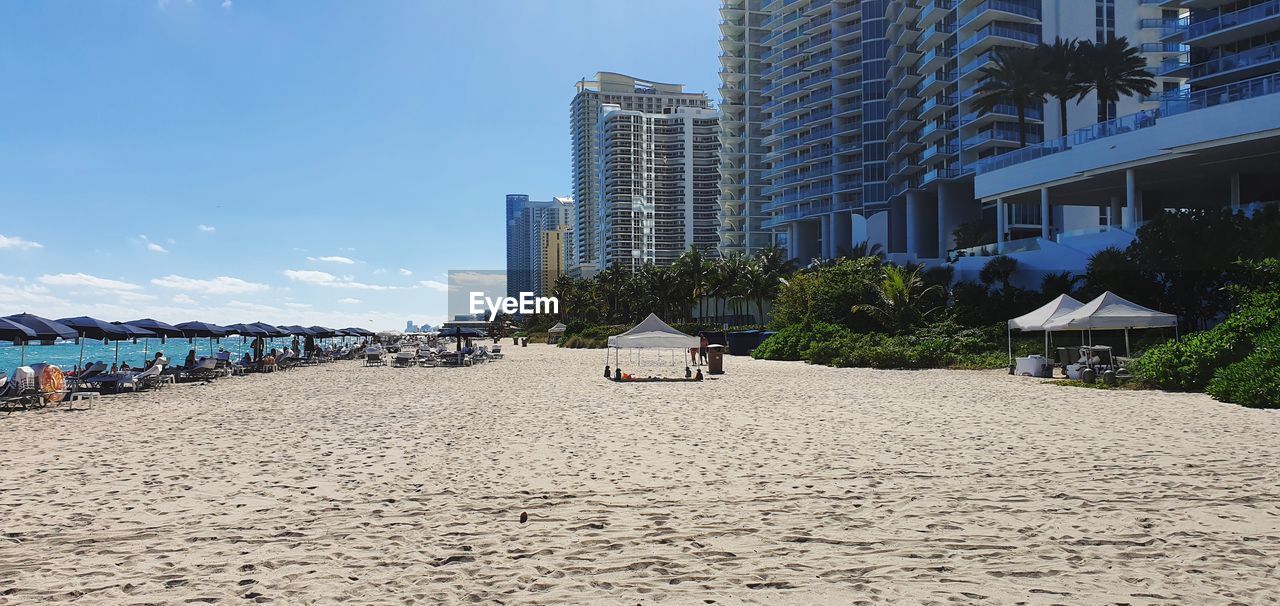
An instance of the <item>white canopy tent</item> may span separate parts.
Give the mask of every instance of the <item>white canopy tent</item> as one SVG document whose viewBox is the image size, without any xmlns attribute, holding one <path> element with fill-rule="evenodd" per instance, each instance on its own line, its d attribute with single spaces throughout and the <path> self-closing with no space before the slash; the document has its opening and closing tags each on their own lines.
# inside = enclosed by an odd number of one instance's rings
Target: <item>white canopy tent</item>
<svg viewBox="0 0 1280 606">
<path fill-rule="evenodd" d="M 567 330 L 567 326 L 562 323 L 557 323 L 548 330 L 549 333 L 563 333 Z"/>
<path fill-rule="evenodd" d="M 1129 346 L 1129 329 L 1177 327 L 1177 316 L 1149 309 L 1126 300 L 1108 290 L 1098 297 L 1069 313 L 1054 318 L 1045 323 L 1045 329 L 1050 331 L 1073 330 L 1089 331 L 1090 337 L 1093 330 L 1124 330 L 1125 334 L 1126 355 L 1130 355 Z"/>
<path fill-rule="evenodd" d="M 685 349 L 700 347 L 701 343 L 700 338 L 683 333 L 673 328 L 651 313 L 646 319 L 631 329 L 621 334 L 608 337 L 607 343 L 608 347 L 617 349 L 624 348 L 652 348 Z"/>
<path fill-rule="evenodd" d="M 1049 330 L 1046 326 L 1060 317 L 1070 314 L 1081 308 L 1084 304 L 1067 294 L 1062 294 L 1045 305 L 1019 317 L 1007 321 L 1008 352 L 1010 365 L 1013 361 L 1011 334 L 1013 329 L 1017 329 L 1021 331 L 1045 331 L 1045 354 L 1048 358 L 1048 350 Z"/>
<path fill-rule="evenodd" d="M 620 363 L 620 349 L 674 349 L 687 350 L 701 347 L 701 339 L 681 332 L 673 328 L 652 313 L 645 320 L 622 334 L 607 337 L 606 361 L 607 365 L 609 349 L 614 352 L 614 367 L 620 375 L 622 370 L 616 368 Z M 609 368 L 606 364 L 606 376 Z M 689 371 L 686 366 L 686 376 Z"/>
</svg>

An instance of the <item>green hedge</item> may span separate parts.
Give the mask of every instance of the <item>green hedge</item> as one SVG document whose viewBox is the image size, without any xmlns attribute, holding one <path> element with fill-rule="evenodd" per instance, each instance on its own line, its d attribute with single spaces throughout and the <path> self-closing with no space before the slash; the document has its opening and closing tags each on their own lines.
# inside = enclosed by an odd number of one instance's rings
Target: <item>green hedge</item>
<svg viewBox="0 0 1280 606">
<path fill-rule="evenodd" d="M 809 325 L 798 324 L 786 327 L 763 341 L 752 353 L 753 358 L 768 360 L 810 360 L 810 348 L 819 345 L 826 347 L 854 335 L 849 329 L 839 325 L 823 322 L 817 322 Z"/>
<path fill-rule="evenodd" d="M 1280 292 L 1263 292 L 1251 293 L 1237 310 L 1212 329 L 1196 332 L 1147 350 L 1133 364 L 1131 369 L 1137 378 L 1145 383 L 1163 389 L 1179 391 L 1203 391 L 1217 371 L 1242 360 L 1253 350 L 1255 337 L 1271 327 L 1280 325 Z"/>
<path fill-rule="evenodd" d="M 1242 360 L 1217 371 L 1206 387 L 1207 393 L 1221 401 L 1261 408 L 1280 408 L 1280 327 L 1275 327 L 1254 338 L 1254 351 Z"/>
</svg>

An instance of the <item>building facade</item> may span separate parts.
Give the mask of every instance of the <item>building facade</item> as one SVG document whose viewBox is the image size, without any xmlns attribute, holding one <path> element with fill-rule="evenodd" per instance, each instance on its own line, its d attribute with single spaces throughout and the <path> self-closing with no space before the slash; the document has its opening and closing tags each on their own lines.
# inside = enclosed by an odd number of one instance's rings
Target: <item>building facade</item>
<svg viewBox="0 0 1280 606">
<path fill-rule="evenodd" d="M 647 263 L 666 267 L 692 246 L 706 255 L 715 256 L 719 240 L 718 227 L 719 171 L 719 115 L 715 110 L 681 106 L 666 114 L 624 110 L 620 106 L 605 104 L 599 121 L 599 188 L 596 248 L 602 252 L 603 267 L 620 266 L 635 271 Z"/>
<path fill-rule="evenodd" d="M 571 227 L 565 223 L 553 229 L 542 231 L 540 237 L 541 252 L 540 257 L 541 269 L 539 279 L 540 288 L 537 293 L 544 296 L 550 296 L 553 291 L 555 283 L 564 273 L 566 268 L 567 248 L 568 240 L 565 235 L 571 231 Z"/>
<path fill-rule="evenodd" d="M 1060 138 L 985 159 L 976 166 L 975 193 L 997 212 L 998 228 L 996 241 L 958 260 L 956 268 L 973 273 L 992 254 L 1008 254 L 1025 266 L 1046 271 L 1083 271 L 1090 255 L 1106 247 L 1126 247 L 1144 222 L 1166 210 L 1230 208 L 1248 214 L 1280 200 L 1280 101 L 1280 1 L 1164 0 L 1154 7 L 1162 16 L 1143 21 L 1143 28 L 1158 31 L 1160 48 L 1182 50 L 1168 55 L 1154 71 L 1164 80 L 1185 81 L 1185 85 L 1152 98 L 1152 109 L 1139 109 Z M 1056 218 L 1080 210 L 1102 219 L 1087 229 L 1066 229 Z M 1018 232 L 1018 227 L 1035 228 L 1030 236 Z"/>
<path fill-rule="evenodd" d="M 600 198 L 599 168 L 600 118 L 605 104 L 616 106 L 623 110 L 659 114 L 672 112 L 683 107 L 708 108 L 711 102 L 705 93 L 685 92 L 683 85 L 659 83 L 612 72 L 598 72 L 593 80 L 581 80 L 576 85 L 576 93 L 570 105 L 570 131 L 572 143 L 572 174 L 574 199 L 579 202 L 572 236 L 573 252 L 569 272 L 576 277 L 587 277 L 603 267 L 604 259 L 598 222 L 601 215 L 597 203 Z"/>
<path fill-rule="evenodd" d="M 877 244 L 899 261 L 943 260 L 954 247 L 954 231 L 965 223 L 994 223 L 995 211 L 974 199 L 973 178 L 977 163 L 1017 148 L 1023 137 L 1032 145 L 1056 136 L 1056 107 L 1030 107 L 1025 134 L 1020 131 L 1013 107 L 979 112 L 974 104 L 977 88 L 997 48 L 1033 46 L 1056 37 L 1101 40 L 1124 36 L 1144 52 L 1153 67 L 1179 45 L 1162 42 L 1160 26 L 1171 10 L 1147 0 L 727 0 L 722 7 L 722 110 L 725 116 L 721 169 L 722 249 L 749 251 L 749 242 L 770 238 L 796 259 L 831 258 L 861 243 Z M 1093 99 L 1068 107 L 1068 131 L 1096 123 L 1099 116 L 1155 107 L 1154 99 L 1128 99 L 1102 113 Z M 1180 81 L 1170 75 L 1171 89 Z"/>
<path fill-rule="evenodd" d="M 547 231 L 572 229 L 575 205 L 572 197 L 556 197 L 548 201 L 532 201 L 526 194 L 510 194 L 506 196 L 507 284 L 507 296 L 518 297 L 520 292 L 533 292 L 543 296 L 544 254 L 543 234 Z"/>
</svg>

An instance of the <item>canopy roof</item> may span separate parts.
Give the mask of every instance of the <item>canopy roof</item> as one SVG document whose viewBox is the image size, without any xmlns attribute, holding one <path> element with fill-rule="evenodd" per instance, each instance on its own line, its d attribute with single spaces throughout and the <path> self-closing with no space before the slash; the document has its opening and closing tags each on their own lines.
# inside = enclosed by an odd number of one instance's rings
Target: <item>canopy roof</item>
<svg viewBox="0 0 1280 606">
<path fill-rule="evenodd" d="M 22 324 L 2 318 L 0 318 L 0 339 L 15 341 L 23 341 L 36 338 L 36 332 Z"/>
<path fill-rule="evenodd" d="M 131 338 L 139 338 L 137 337 L 147 338 L 158 337 L 158 334 L 150 330 L 122 322 L 113 322 L 112 324 L 127 332 Z"/>
<path fill-rule="evenodd" d="M 1049 330 L 1095 330 L 1141 328 L 1172 327 L 1177 324 L 1177 316 L 1149 309 L 1126 300 L 1111 292 L 1107 291 L 1095 299 L 1085 304 L 1075 311 L 1058 317 L 1046 323 L 1045 328 Z"/>
<path fill-rule="evenodd" d="M 147 318 L 125 322 L 127 324 L 148 330 L 159 335 L 170 337 L 181 337 L 185 336 L 182 330 L 169 324 L 152 319 Z"/>
<path fill-rule="evenodd" d="M 4 319 L 24 326 L 35 333 L 34 339 L 45 340 L 52 340 L 60 337 L 64 339 L 73 339 L 79 336 L 78 332 L 72 328 L 56 321 L 25 313 L 6 316 Z"/>
<path fill-rule="evenodd" d="M 1008 328 L 1026 331 L 1044 330 L 1046 324 L 1055 319 L 1075 311 L 1084 304 L 1067 294 L 1063 294 L 1041 307 L 1024 315 L 1008 321 Z"/>
<path fill-rule="evenodd" d="M 181 330 L 184 336 L 189 338 L 194 337 L 221 337 L 233 332 L 226 327 L 204 322 L 194 321 L 177 324 L 175 327 Z"/>
<path fill-rule="evenodd" d="M 104 339 L 119 340 L 126 340 L 133 337 L 130 331 L 121 326 L 97 319 L 85 316 L 59 319 L 58 322 L 74 329 L 81 335 L 94 340 Z"/>
<path fill-rule="evenodd" d="M 683 349 L 700 347 L 702 341 L 697 337 L 688 335 L 673 328 L 664 322 L 654 314 L 650 314 L 646 319 L 625 333 L 608 337 L 608 346 L 616 348 L 679 348 Z"/>
<path fill-rule="evenodd" d="M 567 326 L 562 323 L 557 323 L 547 331 L 553 333 L 562 333 L 567 330 Z"/>
</svg>

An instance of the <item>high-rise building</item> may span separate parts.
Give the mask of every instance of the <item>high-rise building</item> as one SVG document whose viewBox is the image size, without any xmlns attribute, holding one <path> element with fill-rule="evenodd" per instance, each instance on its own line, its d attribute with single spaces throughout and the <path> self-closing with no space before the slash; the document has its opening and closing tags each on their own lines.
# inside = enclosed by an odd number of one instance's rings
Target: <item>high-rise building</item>
<svg viewBox="0 0 1280 606">
<path fill-rule="evenodd" d="M 707 255 L 715 255 L 718 242 L 718 181 L 719 118 L 716 110 L 682 106 L 667 114 L 624 110 L 615 105 L 605 104 L 599 122 L 599 188 L 596 248 L 602 252 L 603 266 L 621 266 L 634 270 L 647 263 L 666 266 L 692 247 Z"/>
<path fill-rule="evenodd" d="M 1280 118 L 1280 1 L 1158 0 L 1140 2 L 1139 14 L 1125 13 L 1126 3 L 1114 2 L 1116 29 L 1138 17 L 1141 50 L 1165 57 L 1153 70 L 1165 91 L 1140 102 L 1125 100 L 1116 108 L 1102 108 L 1088 102 L 1073 111 L 1092 112 L 1111 119 L 1045 141 L 980 159 L 976 164 L 975 193 L 992 212 L 996 228 L 992 242 L 966 250 L 956 261 L 957 272 L 976 273 L 992 254 L 1006 254 L 1028 267 L 1083 272 L 1091 255 L 1107 247 L 1126 248 L 1144 222 L 1167 210 L 1228 208 L 1247 215 L 1269 205 L 1280 205 Z M 1072 217 L 1093 218 L 1082 227 L 1072 224 Z M 1099 10 L 1099 36 L 1105 20 Z"/>
<path fill-rule="evenodd" d="M 974 104 L 976 90 L 997 49 L 1032 46 L 1056 37 L 1101 40 L 1124 36 L 1144 52 L 1153 66 L 1177 46 L 1160 42 L 1160 31 L 1144 24 L 1165 17 L 1166 9 L 1149 0 L 726 0 L 721 10 L 724 135 L 722 139 L 722 249 L 749 251 L 767 232 L 795 258 L 832 257 L 862 242 L 880 245 L 899 260 L 941 260 L 953 246 L 953 231 L 965 222 L 995 223 L 993 211 L 974 200 L 973 169 L 981 160 L 1018 148 L 1023 137 L 1036 144 L 1045 138 L 1045 124 L 1057 125 L 1056 107 L 1029 107 L 1026 133 L 1018 133 L 1016 112 L 1007 106 L 979 112 Z M 1136 108 L 1155 108 L 1152 99 L 1126 99 L 1116 107 L 1099 108 L 1093 98 L 1068 107 L 1069 131 Z M 1177 78 L 1168 78 L 1169 89 L 1178 86 Z"/>
<path fill-rule="evenodd" d="M 570 268 L 571 276 L 589 276 L 603 267 L 603 251 L 599 248 L 600 242 L 598 221 L 600 214 L 597 204 L 600 194 L 598 162 L 600 134 L 598 130 L 603 106 L 607 104 L 616 106 L 623 110 L 660 114 L 672 112 L 681 107 L 710 108 L 710 101 L 705 93 L 685 92 L 683 85 L 652 82 L 613 72 L 598 72 L 593 80 L 581 80 L 576 85 L 577 92 L 570 105 L 570 126 L 572 142 L 572 176 L 574 183 L 574 198 L 578 203 L 572 237 L 574 248 Z"/>
<path fill-rule="evenodd" d="M 541 250 L 540 254 L 541 268 L 539 293 L 548 297 L 553 291 L 555 283 L 565 271 L 566 246 L 567 241 L 566 235 L 572 231 L 568 225 L 558 225 L 556 228 L 542 231 L 540 235 L 540 242 Z"/>
<path fill-rule="evenodd" d="M 507 234 L 507 296 L 518 297 L 521 292 L 544 294 L 542 287 L 543 282 L 542 233 L 571 225 L 574 213 L 574 200 L 569 197 L 556 197 L 548 201 L 532 201 L 525 194 L 509 194 L 506 198 Z"/>
</svg>

